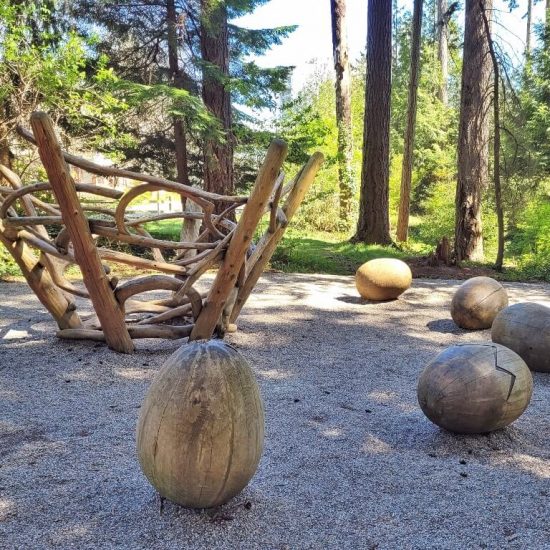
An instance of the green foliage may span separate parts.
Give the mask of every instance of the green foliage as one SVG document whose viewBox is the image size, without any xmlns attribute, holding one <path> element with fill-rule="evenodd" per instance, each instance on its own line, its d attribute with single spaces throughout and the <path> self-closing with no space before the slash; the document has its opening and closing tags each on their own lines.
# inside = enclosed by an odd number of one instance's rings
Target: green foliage
<svg viewBox="0 0 550 550">
<path fill-rule="evenodd" d="M 4 245 L 0 243 L 0 279 L 7 277 L 17 276 L 21 275 L 21 273 L 18 266 L 11 255 L 4 246 Z"/>
<path fill-rule="evenodd" d="M 28 125 L 29 114 L 35 110 L 45 110 L 71 135 L 77 137 L 89 137 L 89 147 L 101 148 L 110 140 L 114 140 L 117 133 L 117 121 L 127 109 L 127 105 L 114 88 L 115 76 L 108 67 L 105 57 L 91 58 L 90 43 L 72 31 L 66 29 L 63 33 L 53 30 L 61 25 L 62 18 L 55 2 L 20 3 L 7 0 L 0 0 L 0 18 L 5 26 L 0 34 L 0 57 L 4 61 L 0 66 L 0 112 L 4 114 L 0 126 L 0 137 L 9 135 L 17 124 Z"/>
<path fill-rule="evenodd" d="M 532 201 L 524 211 L 514 230 L 509 234 L 508 252 L 516 262 L 521 273 L 527 278 L 539 278 L 550 281 L 550 197 L 546 194 L 540 194 Z"/>
</svg>

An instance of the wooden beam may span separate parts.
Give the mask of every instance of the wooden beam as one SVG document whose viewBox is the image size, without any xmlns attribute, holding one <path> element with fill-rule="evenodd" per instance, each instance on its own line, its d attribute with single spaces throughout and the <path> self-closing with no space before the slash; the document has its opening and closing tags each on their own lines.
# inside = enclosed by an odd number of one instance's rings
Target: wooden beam
<svg viewBox="0 0 550 550">
<path fill-rule="evenodd" d="M 55 285 L 49 273 L 23 241 L 19 239 L 14 241 L 7 238 L 3 224 L 0 220 L 0 241 L 9 251 L 20 268 L 22 273 L 30 287 L 44 306 L 54 318 L 60 329 L 78 329 L 81 325 L 81 321 L 75 310 L 74 305 Z"/>
<path fill-rule="evenodd" d="M 286 220 L 279 220 L 275 232 L 267 231 L 257 244 L 255 251 L 248 260 L 249 268 L 244 284 L 239 289 L 235 303 L 229 319 L 229 323 L 234 323 L 250 294 L 253 290 L 277 246 L 283 236 L 287 226 L 299 207 L 311 185 L 324 160 L 322 153 L 314 153 L 299 174 L 288 196 L 282 209 Z"/>
<path fill-rule="evenodd" d="M 115 350 L 126 353 L 134 352 L 134 346 L 125 324 L 124 315 L 116 300 L 103 267 L 86 219 L 78 198 L 75 186 L 64 158 L 50 119 L 46 113 L 36 112 L 31 115 L 31 123 L 41 159 L 56 198 L 72 243 L 76 260 L 81 270 L 84 283 L 88 291 L 96 313 L 100 321 L 108 346 Z"/>
<path fill-rule="evenodd" d="M 266 208 L 279 172 L 286 157 L 287 151 L 287 144 L 280 140 L 274 140 L 269 147 L 265 159 L 256 179 L 255 184 L 229 245 L 223 262 L 218 272 L 200 315 L 197 319 L 189 340 L 206 339 L 211 338 L 220 319 L 225 303 L 236 283 L 237 277 L 245 259 L 245 255 L 250 245 L 255 230 Z"/>
</svg>

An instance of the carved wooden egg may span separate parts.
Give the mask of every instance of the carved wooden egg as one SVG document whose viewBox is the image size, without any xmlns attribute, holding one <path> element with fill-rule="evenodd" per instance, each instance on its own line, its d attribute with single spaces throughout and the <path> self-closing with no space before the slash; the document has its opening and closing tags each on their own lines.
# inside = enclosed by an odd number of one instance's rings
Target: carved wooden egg
<svg viewBox="0 0 550 550">
<path fill-rule="evenodd" d="M 475 330 L 490 328 L 497 314 L 508 305 L 508 298 L 506 290 L 499 282 L 489 277 L 475 277 L 468 280 L 461 285 L 456 292 L 452 300 L 451 307 L 451 316 L 455 323 L 462 328 Z"/>
<path fill-rule="evenodd" d="M 139 461 L 144 474 L 163 497 L 187 507 L 196 508 L 208 508 L 223 504 L 239 493 L 248 483 L 255 473 L 263 450 L 264 428 L 264 413 L 258 386 L 251 368 L 244 358 L 233 348 L 219 339 L 206 342 L 195 342 L 182 346 L 165 363 L 154 379 L 142 405 L 137 430 L 137 449 Z"/>
<path fill-rule="evenodd" d="M 456 345 L 449 347 L 428 364 L 419 379 L 417 390 L 418 399 L 421 409 L 432 422 L 449 431 L 460 433 L 485 433 L 505 427 L 521 416 L 531 400 L 533 383 L 531 374 L 526 364 L 515 352 L 501 345 L 492 343 Z"/>
<path fill-rule="evenodd" d="M 550 308 L 536 303 L 518 303 L 504 309 L 498 314 L 493 323 L 491 334 L 493 342 L 501 344 L 511 349 L 521 356 L 531 370 L 543 372 L 550 372 Z"/>
<path fill-rule="evenodd" d="M 356 273 L 355 280 L 357 289 L 360 295 L 365 299 L 376 301 L 392 300 L 397 298 L 411 286 L 412 278 L 412 274 L 408 265 L 401 260 L 388 258 L 379 258 L 367 262 L 360 266 Z"/>
</svg>

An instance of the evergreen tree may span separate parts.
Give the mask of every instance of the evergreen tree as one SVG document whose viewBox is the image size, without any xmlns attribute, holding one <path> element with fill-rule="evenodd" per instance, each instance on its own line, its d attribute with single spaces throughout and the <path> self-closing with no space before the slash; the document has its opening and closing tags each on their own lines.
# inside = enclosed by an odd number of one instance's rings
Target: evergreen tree
<svg viewBox="0 0 550 550">
<path fill-rule="evenodd" d="M 72 15 L 82 31 L 99 30 L 98 51 L 106 54 L 116 72 L 127 82 L 137 86 L 128 86 L 129 95 L 135 98 L 135 110 L 126 118 L 127 130 L 135 136 L 133 142 L 123 145 L 123 152 L 138 168 L 161 171 L 165 176 L 174 177 L 174 166 L 182 166 L 182 154 L 175 163 L 176 144 L 185 142 L 188 162 L 188 179 L 195 184 L 201 184 L 207 175 L 206 187 L 215 180 L 202 170 L 204 153 L 215 148 L 232 150 L 236 132 L 242 135 L 245 117 L 238 110 L 239 104 L 257 108 L 274 106 L 276 96 L 287 89 L 291 67 L 260 68 L 255 62 L 247 59 L 248 54 L 261 55 L 274 45 L 279 44 L 295 27 L 258 30 L 246 29 L 232 23 L 233 19 L 249 13 L 268 0 L 228 0 L 224 2 L 200 0 L 138 0 L 121 3 L 110 0 L 77 0 Z M 218 63 L 211 52 L 210 32 L 215 34 L 221 21 L 223 44 L 221 48 L 225 61 Z M 224 178 L 221 186 L 231 192 L 232 153 L 228 161 L 220 165 Z M 204 114 L 188 107 L 192 98 L 201 102 L 205 98 L 207 110 Z M 211 92 L 224 95 L 223 110 L 213 108 Z M 219 119 L 216 127 L 211 126 L 207 112 Z M 178 125 L 185 139 L 177 140 Z M 174 45 L 174 28 L 177 40 Z"/>
<path fill-rule="evenodd" d="M 481 216 L 481 201 L 488 179 L 488 108 L 491 67 L 491 61 L 483 21 L 483 12 L 491 14 L 493 0 L 467 0 L 465 7 L 466 12 L 461 97 L 459 136 L 458 141 L 458 177 L 456 195 L 455 252 L 457 261 L 483 259 L 483 240 Z"/>
<path fill-rule="evenodd" d="M 354 190 L 352 164 L 352 139 L 351 102 L 351 77 L 347 41 L 346 18 L 346 0 L 331 0 L 332 39 L 335 76 L 336 120 L 338 128 L 339 202 L 342 228 L 348 228 L 350 223 L 351 206 Z"/>
<path fill-rule="evenodd" d="M 417 101 L 420 67 L 420 58 L 422 22 L 423 0 L 415 0 L 414 4 L 411 46 L 409 87 L 408 92 L 407 122 L 404 139 L 404 149 L 401 180 L 401 187 L 398 222 L 397 227 L 397 240 L 406 241 L 408 237 L 413 161 L 414 137 L 415 133 L 417 109 Z"/>
<path fill-rule="evenodd" d="M 361 181 L 360 211 L 354 241 L 362 241 L 368 243 L 391 244 L 389 214 L 389 201 L 390 109 L 392 54 L 392 4 L 384 0 L 368 0 L 367 71 L 365 105 L 363 160 Z"/>
</svg>

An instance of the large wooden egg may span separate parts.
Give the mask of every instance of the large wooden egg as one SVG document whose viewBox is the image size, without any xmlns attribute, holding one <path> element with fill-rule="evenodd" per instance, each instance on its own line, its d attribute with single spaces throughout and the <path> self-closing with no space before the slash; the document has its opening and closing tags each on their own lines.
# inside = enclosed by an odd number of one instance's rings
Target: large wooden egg
<svg viewBox="0 0 550 550">
<path fill-rule="evenodd" d="M 380 258 L 366 262 L 357 270 L 355 280 L 357 289 L 360 295 L 365 299 L 376 301 L 392 300 L 397 298 L 411 286 L 412 278 L 411 270 L 407 264 L 401 260 L 388 258 Z"/>
<path fill-rule="evenodd" d="M 501 344 L 511 349 L 521 356 L 531 370 L 543 372 L 550 372 L 550 308 L 536 303 L 519 303 L 508 307 L 501 311 L 494 320 L 491 333 L 493 342 Z"/>
<path fill-rule="evenodd" d="M 139 461 L 144 474 L 163 497 L 187 507 L 196 508 L 208 508 L 223 504 L 239 493 L 248 483 L 255 473 L 263 450 L 264 428 L 264 412 L 258 386 L 249 364 L 234 348 L 218 339 L 206 342 L 195 342 L 182 346 L 165 363 L 154 379 L 142 405 L 137 430 L 137 449 Z"/>
<path fill-rule="evenodd" d="M 451 307 L 451 315 L 455 323 L 462 328 L 475 330 L 490 328 L 497 314 L 508 305 L 508 298 L 506 290 L 499 282 L 489 277 L 475 277 L 468 280 L 461 285 L 456 292 L 452 300 Z"/>
<path fill-rule="evenodd" d="M 432 422 L 449 431 L 460 433 L 485 433 L 505 427 L 518 418 L 528 406 L 532 393 L 533 383 L 531 374 L 526 364 L 515 352 L 501 345 L 492 343 L 455 345 L 446 349 L 427 365 L 419 380 L 417 390 L 418 399 L 421 409 Z"/>
</svg>

